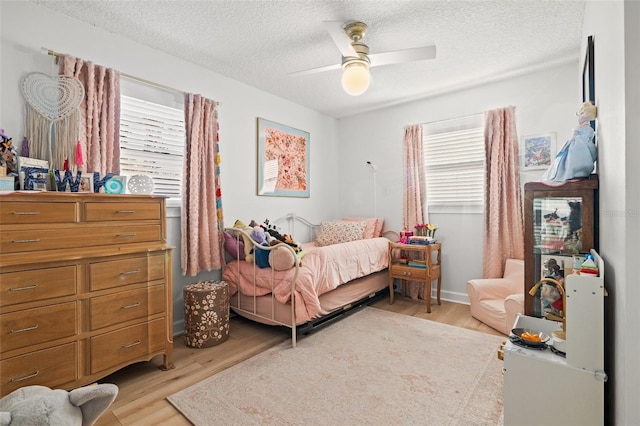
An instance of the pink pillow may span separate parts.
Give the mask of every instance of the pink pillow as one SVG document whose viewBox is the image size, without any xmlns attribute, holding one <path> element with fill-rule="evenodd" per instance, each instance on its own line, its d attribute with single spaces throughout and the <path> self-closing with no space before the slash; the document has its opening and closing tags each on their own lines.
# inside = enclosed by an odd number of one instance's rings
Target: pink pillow
<svg viewBox="0 0 640 426">
<path fill-rule="evenodd" d="M 368 239 L 373 238 L 376 236 L 375 232 L 377 219 L 373 218 L 362 218 L 350 217 L 346 217 L 341 220 L 353 222 L 356 221 L 360 222 L 361 221 L 365 221 L 366 223 L 362 238 L 363 239 Z"/>
<path fill-rule="evenodd" d="M 379 218 L 377 219 L 376 220 L 376 224 L 374 234 L 375 237 L 381 237 L 384 226 L 384 219 L 380 218 Z"/>
<path fill-rule="evenodd" d="M 227 253 L 234 259 L 245 260 L 244 242 L 235 238 L 229 233 L 225 231 L 224 234 L 224 248 Z"/>
<path fill-rule="evenodd" d="M 316 235 L 315 244 L 319 247 L 353 241 L 363 239 L 363 234 L 366 223 L 365 221 L 335 221 L 333 222 L 326 222 L 322 224 Z"/>
<path fill-rule="evenodd" d="M 382 226 L 385 222 L 381 219 L 377 219 L 374 217 L 346 217 L 342 219 L 351 222 L 358 222 L 363 221 L 368 222 L 364 229 L 364 234 L 362 235 L 362 239 L 372 238 L 379 237 L 382 233 Z M 380 224 L 377 223 L 380 222 Z"/>
</svg>

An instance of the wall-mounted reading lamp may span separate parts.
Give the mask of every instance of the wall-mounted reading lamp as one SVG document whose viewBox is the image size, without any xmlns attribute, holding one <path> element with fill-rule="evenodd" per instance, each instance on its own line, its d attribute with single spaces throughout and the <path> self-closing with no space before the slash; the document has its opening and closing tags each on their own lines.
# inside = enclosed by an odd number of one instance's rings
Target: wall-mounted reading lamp
<svg viewBox="0 0 640 426">
<path fill-rule="evenodd" d="M 377 201 L 376 197 L 377 191 L 376 178 L 377 166 L 375 165 L 370 161 L 366 161 L 367 166 L 370 168 L 373 174 L 373 190 L 374 212 L 374 217 L 378 218 L 377 217 Z"/>
</svg>

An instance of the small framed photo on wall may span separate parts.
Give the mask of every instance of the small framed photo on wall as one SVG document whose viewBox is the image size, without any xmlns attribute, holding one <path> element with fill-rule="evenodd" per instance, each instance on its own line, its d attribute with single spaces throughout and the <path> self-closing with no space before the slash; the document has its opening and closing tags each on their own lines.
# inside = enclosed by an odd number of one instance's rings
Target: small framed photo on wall
<svg viewBox="0 0 640 426">
<path fill-rule="evenodd" d="M 555 133 L 545 133 L 547 134 L 542 134 L 526 136 L 522 138 L 521 148 L 522 150 L 521 156 L 522 160 L 521 169 L 523 171 L 545 169 L 551 166 L 552 163 L 555 156 L 556 142 Z"/>
</svg>

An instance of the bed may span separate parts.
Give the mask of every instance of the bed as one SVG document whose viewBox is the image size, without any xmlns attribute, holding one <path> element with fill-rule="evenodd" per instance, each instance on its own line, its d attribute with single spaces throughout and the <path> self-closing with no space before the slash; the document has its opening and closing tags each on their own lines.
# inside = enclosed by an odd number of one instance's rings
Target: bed
<svg viewBox="0 0 640 426">
<path fill-rule="evenodd" d="M 388 291 L 388 238 L 397 238 L 397 233 L 390 231 L 373 233 L 371 219 L 348 218 L 354 225 L 338 223 L 346 229 L 354 228 L 354 235 L 343 242 L 322 240 L 323 231 L 328 228 L 328 224 L 316 225 L 294 214 L 290 214 L 275 221 L 287 235 L 297 235 L 310 242 L 301 244 L 301 253 L 296 252 L 296 248 L 286 244 L 279 244 L 271 246 L 261 245 L 250 236 L 250 227 L 225 228 L 226 233 L 244 241 L 245 247 L 253 247 L 255 257 L 252 261 L 242 260 L 243 250 L 236 246 L 233 257 L 226 265 L 221 278 L 229 284 L 231 309 L 238 315 L 264 324 L 285 326 L 291 328 L 292 347 L 295 347 L 297 332 L 303 330 L 307 331 L 317 327 L 355 307 L 359 306 Z M 288 257 L 291 266 L 284 267 L 273 262 L 267 267 L 260 267 L 259 257 L 272 256 L 275 250 Z M 359 239 L 355 235 L 358 231 L 364 232 Z"/>
</svg>

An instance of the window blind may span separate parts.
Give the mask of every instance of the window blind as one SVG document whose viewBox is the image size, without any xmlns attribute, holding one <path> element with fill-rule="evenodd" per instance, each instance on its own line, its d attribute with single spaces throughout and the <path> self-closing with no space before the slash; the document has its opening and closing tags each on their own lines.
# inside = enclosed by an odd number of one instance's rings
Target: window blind
<svg viewBox="0 0 640 426">
<path fill-rule="evenodd" d="M 128 176 L 142 174 L 152 177 L 154 184 L 154 194 L 166 195 L 170 197 L 180 197 L 182 177 L 185 136 L 184 114 L 183 110 L 127 96 L 121 94 L 120 143 L 120 161 L 121 175 Z"/>
<path fill-rule="evenodd" d="M 484 204 L 484 187 L 485 165 L 483 115 L 479 114 L 474 116 L 423 125 L 423 140 L 424 162 L 427 192 L 427 204 L 429 212 L 458 212 L 471 210 L 481 212 Z"/>
</svg>

